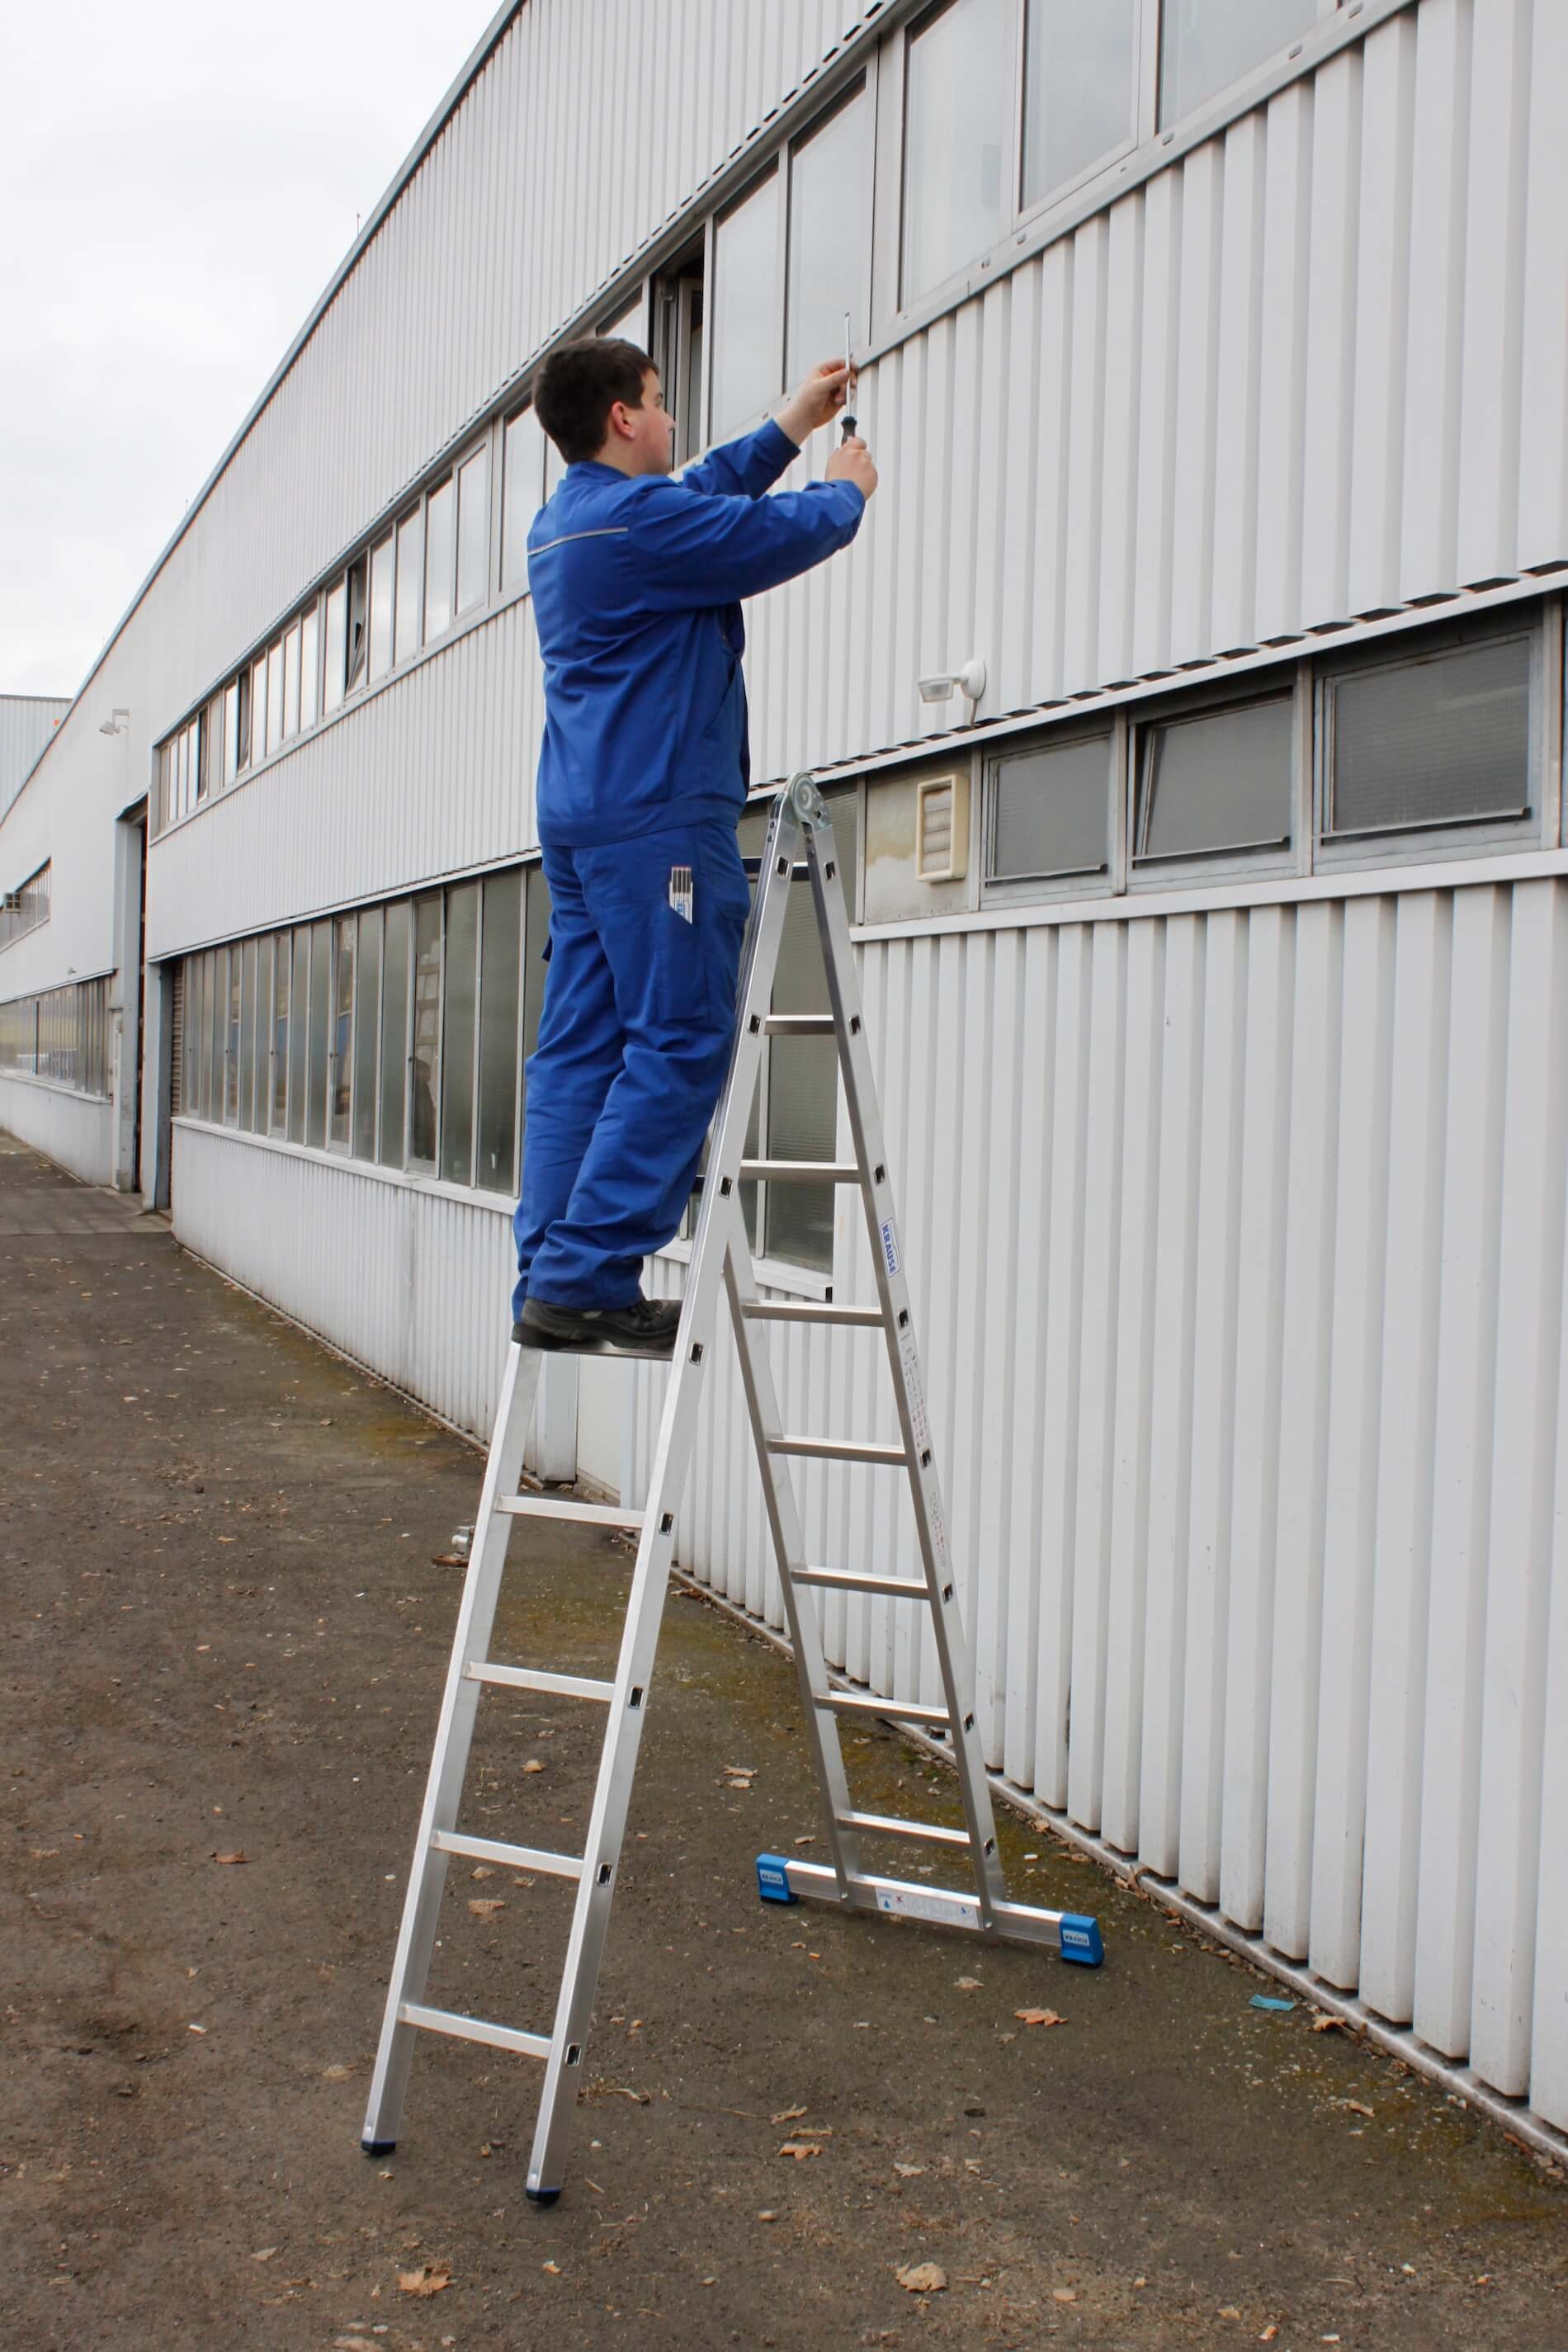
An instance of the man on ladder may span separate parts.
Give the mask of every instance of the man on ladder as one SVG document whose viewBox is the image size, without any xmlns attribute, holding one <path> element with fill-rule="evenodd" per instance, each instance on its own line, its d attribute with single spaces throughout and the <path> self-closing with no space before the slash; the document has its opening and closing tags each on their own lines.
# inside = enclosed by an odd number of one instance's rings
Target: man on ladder
<svg viewBox="0 0 1568 2352">
<path fill-rule="evenodd" d="M 675 419 L 664 406 L 658 371 L 637 345 L 610 338 L 571 343 L 546 361 L 534 398 L 537 416 L 568 464 L 564 478 L 530 528 L 529 574 L 545 677 L 546 718 L 537 783 L 537 830 L 552 899 L 548 975 L 537 1047 L 529 1063 L 513 1337 L 536 1348 L 669 1356 L 681 1307 L 642 1297 L 641 1264 L 677 1233 L 731 1055 L 738 964 L 751 898 L 735 837 L 749 778 L 741 600 L 799 575 L 850 542 L 879 478 L 864 441 L 847 437 L 828 460 L 825 480 L 765 498 L 811 433 L 844 409 L 850 383 L 847 358 L 819 365 L 771 420 L 671 479 Z"/>
</svg>

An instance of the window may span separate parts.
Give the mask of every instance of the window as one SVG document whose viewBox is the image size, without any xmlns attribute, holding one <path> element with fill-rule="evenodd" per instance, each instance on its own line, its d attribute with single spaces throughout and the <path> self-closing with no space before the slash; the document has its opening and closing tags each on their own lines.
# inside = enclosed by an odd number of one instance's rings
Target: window
<svg viewBox="0 0 1568 2352">
<path fill-rule="evenodd" d="M 279 747 L 283 740 L 285 724 L 283 644 L 280 638 L 269 647 L 266 659 L 267 679 L 267 750 L 269 755 Z"/>
<path fill-rule="evenodd" d="M 207 1116 L 215 1123 L 223 1123 L 224 1074 L 227 977 L 226 950 L 213 950 L 206 957 L 205 993 L 208 1013 L 207 1040 L 209 1054 L 206 1094 Z"/>
<path fill-rule="evenodd" d="M 297 623 L 287 631 L 283 642 L 283 690 L 284 710 L 283 731 L 285 738 L 291 738 L 299 734 L 300 722 L 300 628 Z"/>
<path fill-rule="evenodd" d="M 1531 813 L 1532 632 L 1521 633 L 1435 649 L 1422 658 L 1357 664 L 1328 674 L 1323 680 L 1321 722 L 1327 780 L 1324 837 L 1342 840 L 1456 825 L 1519 822 Z"/>
<path fill-rule="evenodd" d="M 42 925 L 49 918 L 51 900 L 51 864 L 47 862 L 25 880 L 18 888 L 7 892 L 0 901 L 0 949 Z"/>
<path fill-rule="evenodd" d="M 788 280 L 785 380 L 793 385 L 815 364 L 841 350 L 846 313 L 850 317 L 852 339 L 868 332 L 869 170 L 872 150 L 870 100 L 863 86 L 793 150 L 790 160 Z"/>
<path fill-rule="evenodd" d="M 240 672 L 235 682 L 236 710 L 234 773 L 237 774 L 249 764 L 251 757 L 251 677 L 248 668 Z"/>
<path fill-rule="evenodd" d="M 437 1165 L 441 971 L 441 898 L 438 892 L 415 901 L 413 1026 L 410 1075 L 408 1166 L 433 1172 Z"/>
<path fill-rule="evenodd" d="M 714 327 L 710 438 L 721 443 L 755 418 L 778 394 L 781 377 L 778 330 L 780 312 L 780 173 L 776 168 L 716 226 L 714 247 Z"/>
<path fill-rule="evenodd" d="M 417 507 L 398 527 L 396 537 L 396 587 L 394 661 L 400 666 L 418 649 L 421 640 L 423 583 L 424 514 Z"/>
<path fill-rule="evenodd" d="M 406 899 L 386 908 L 384 929 L 384 966 L 382 994 L 379 1134 L 375 1156 L 383 1165 L 402 1168 L 405 1158 L 405 1119 L 409 1057 L 409 1002 L 412 907 Z"/>
<path fill-rule="evenodd" d="M 303 1144 L 307 1135 L 307 1055 L 310 985 L 310 932 L 302 927 L 292 933 L 290 994 L 290 1023 L 289 1039 L 288 1131 L 289 1140 Z"/>
<path fill-rule="evenodd" d="M 426 644 L 439 637 L 450 625 L 454 613 L 455 485 L 450 477 L 429 495 L 426 507 L 425 615 Z"/>
<path fill-rule="evenodd" d="M 636 298 L 612 320 L 595 331 L 600 338 L 613 338 L 629 341 L 640 347 L 646 347 L 645 296 L 640 287 Z"/>
<path fill-rule="evenodd" d="M 1320 16 L 1318 0 L 1163 0 L 1162 14 L 1161 93 L 1161 124 L 1179 120 L 1307 32 Z"/>
<path fill-rule="evenodd" d="M 503 442 L 503 495 L 501 581 L 503 590 L 517 584 L 527 576 L 527 534 L 542 499 L 545 437 L 532 407 L 525 407 L 507 422 Z"/>
<path fill-rule="evenodd" d="M 447 1181 L 464 1185 L 472 1183 L 479 889 L 478 882 L 455 886 L 446 893 L 446 929 L 441 1057 L 441 1174 Z"/>
<path fill-rule="evenodd" d="M 458 476 L 458 545 L 457 612 L 460 614 L 486 600 L 489 585 L 489 476 L 488 444 L 478 449 L 459 468 Z"/>
<path fill-rule="evenodd" d="M 220 782 L 224 787 L 232 782 L 241 764 L 240 744 L 241 690 L 245 681 L 243 676 L 230 681 L 225 689 L 222 699 L 223 717 Z"/>
<path fill-rule="evenodd" d="M 1005 0 L 952 0 L 910 36 L 908 46 L 903 190 L 904 242 L 901 299 L 907 307 L 997 242 L 1006 226 L 1005 159 L 1009 144 L 1009 89 Z"/>
<path fill-rule="evenodd" d="M 250 757 L 253 763 L 258 763 L 266 755 L 267 744 L 268 667 L 264 653 L 252 663 L 250 670 Z"/>
<path fill-rule="evenodd" d="M 994 883 L 1045 881 L 1084 883 L 1109 875 L 1112 796 L 1110 733 L 1103 731 L 1091 737 L 1057 742 L 996 761 L 991 772 L 989 839 L 985 879 Z"/>
<path fill-rule="evenodd" d="M 84 1094 L 102 1096 L 108 1093 L 108 980 L 97 979 L 0 1003 L 0 1076 L 38 1079 Z"/>
<path fill-rule="evenodd" d="M 332 1016 L 330 1052 L 331 1066 L 329 1142 L 346 1150 L 352 1139 L 351 1118 L 353 1053 L 356 919 L 351 916 L 332 921 Z"/>
<path fill-rule="evenodd" d="M 239 1048 L 241 1020 L 241 957 L 238 946 L 219 951 L 220 966 L 224 971 L 224 1123 L 237 1124 L 239 1074 Z"/>
<path fill-rule="evenodd" d="M 1143 725 L 1136 730 L 1136 803 L 1132 855 L 1134 866 L 1289 846 L 1291 836 L 1294 698 L 1287 695 Z"/>
<path fill-rule="evenodd" d="M 272 1031 L 271 1088 L 269 1124 L 272 1133 L 281 1135 L 287 1132 L 289 1099 L 290 978 L 291 971 L 290 933 L 283 932 L 276 938 L 276 963 Z"/>
<path fill-rule="evenodd" d="M 302 729 L 308 729 L 315 723 L 319 714 L 319 613 L 317 604 L 313 602 L 300 617 L 300 721 Z"/>
<path fill-rule="evenodd" d="M 515 1191 L 522 888 L 522 875 L 516 869 L 486 877 L 483 887 L 480 975 L 476 1181 L 480 1188 L 508 1193 Z"/>
<path fill-rule="evenodd" d="M 362 557 L 350 566 L 346 577 L 346 637 L 344 693 L 352 692 L 365 681 L 367 656 L 366 608 L 366 560 Z"/>
<path fill-rule="evenodd" d="M 363 910 L 358 918 L 357 970 L 353 1018 L 353 1157 L 368 1161 L 375 1159 L 381 951 L 383 937 L 383 909 Z"/>
<path fill-rule="evenodd" d="M 395 541 L 390 533 L 370 552 L 370 590 L 369 646 L 367 677 L 373 680 L 384 675 L 391 667 L 394 643 L 395 592 Z"/>
<path fill-rule="evenodd" d="M 323 646 L 323 707 L 328 712 L 337 708 L 343 698 L 345 677 L 347 584 L 343 580 L 330 589 L 326 599 Z"/>
<path fill-rule="evenodd" d="M 248 1129 L 254 1127 L 255 1076 L 255 1039 L 258 975 L 258 944 L 254 938 L 247 940 L 238 952 L 240 988 L 240 1008 L 238 1030 L 238 1089 L 236 1117 L 238 1127 Z"/>
<path fill-rule="evenodd" d="M 679 467 L 696 456 L 704 446 L 704 338 L 705 299 L 703 244 L 700 237 L 676 257 L 653 285 L 651 353 L 660 373 L 665 406 L 676 418 L 675 462 Z M 551 494 L 562 468 L 553 444 L 546 445 L 546 497 Z M 552 457 L 557 469 L 552 478 L 551 467 Z"/>
<path fill-rule="evenodd" d="M 331 925 L 324 920 L 311 926 L 309 935 L 310 953 L 305 1141 L 315 1148 L 324 1148 L 327 1142 L 332 1008 Z"/>
<path fill-rule="evenodd" d="M 1026 18 L 1022 205 L 1026 210 L 1131 142 L 1136 133 L 1138 0 L 1030 0 Z"/>
</svg>

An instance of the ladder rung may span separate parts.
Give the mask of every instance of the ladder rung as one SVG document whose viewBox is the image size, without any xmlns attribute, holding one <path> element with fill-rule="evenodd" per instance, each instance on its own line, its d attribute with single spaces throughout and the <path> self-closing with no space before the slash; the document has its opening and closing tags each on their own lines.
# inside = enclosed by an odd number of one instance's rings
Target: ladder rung
<svg viewBox="0 0 1568 2352">
<path fill-rule="evenodd" d="M 765 1034 L 794 1036 L 831 1036 L 836 1033 L 833 1015 L 829 1014 L 769 1014 L 763 1025 Z"/>
<path fill-rule="evenodd" d="M 858 1183 L 862 1173 L 857 1163 L 815 1162 L 783 1159 L 742 1160 L 739 1171 L 741 1181 L 763 1181 L 831 1185 Z"/>
<path fill-rule="evenodd" d="M 536 2034 L 416 2003 L 401 2003 L 397 2012 L 399 2021 L 453 2037 L 479 2042 L 540 2059 L 548 2059 L 552 2047 L 549 2036 Z"/>
<path fill-rule="evenodd" d="M 488 1685 L 605 1702 L 610 1701 L 616 1686 L 613 1682 L 499 1664 L 486 1661 L 470 1661 L 465 1668 L 465 1677 Z"/>
<path fill-rule="evenodd" d="M 972 1843 L 966 1830 L 851 1810 L 835 1816 L 840 1827 L 920 1840 L 949 1846 L 968 1847 Z"/>
<path fill-rule="evenodd" d="M 592 1525 L 641 1530 L 645 1515 L 639 1510 L 579 1502 L 575 1498 L 528 1494 L 521 1494 L 499 1499 L 496 1507 L 506 1515 L 569 1520 Z"/>
<path fill-rule="evenodd" d="M 861 1328 L 885 1328 L 881 1310 L 878 1307 L 837 1306 L 831 1304 L 783 1299 L 749 1301 L 742 1306 L 744 1318 L 761 1321 L 803 1322 Z"/>
<path fill-rule="evenodd" d="M 831 1691 L 813 1696 L 816 1706 L 835 1711 L 938 1727 L 947 1725 L 951 1720 L 946 1707 L 941 1705 L 926 1706 L 917 1703 L 884 1699 L 874 1696 Z"/>
<path fill-rule="evenodd" d="M 760 856 L 743 856 L 742 860 L 743 868 L 750 877 L 760 878 L 768 865 L 768 861 Z M 801 880 L 809 878 L 809 866 L 804 860 L 794 864 L 791 868 L 791 880 Z"/>
<path fill-rule="evenodd" d="M 875 1573 L 821 1567 L 808 1567 L 793 1571 L 793 1580 L 795 1584 L 865 1592 L 886 1598 L 929 1600 L 931 1595 L 924 1580 L 879 1576 Z"/>
<path fill-rule="evenodd" d="M 818 1458 L 861 1462 L 906 1467 L 910 1459 L 903 1446 L 867 1442 L 843 1441 L 798 1435 L 784 1435 L 766 1441 L 769 1452 Z"/>
<path fill-rule="evenodd" d="M 429 1842 L 433 1849 L 480 1862 L 580 1880 L 584 1867 L 583 1857 L 529 1848 L 452 1832 L 436 1832 Z"/>
</svg>

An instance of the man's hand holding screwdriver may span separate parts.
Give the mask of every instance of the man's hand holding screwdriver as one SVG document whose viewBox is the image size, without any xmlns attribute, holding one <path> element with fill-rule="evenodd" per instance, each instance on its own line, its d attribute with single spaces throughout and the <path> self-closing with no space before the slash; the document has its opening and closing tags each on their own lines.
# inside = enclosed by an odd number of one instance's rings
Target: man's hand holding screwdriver
<svg viewBox="0 0 1568 2352">
<path fill-rule="evenodd" d="M 844 410 L 854 389 L 854 373 L 843 357 L 818 364 L 776 413 L 776 421 L 791 440 L 802 446 L 809 435 Z M 878 472 L 864 439 L 853 436 L 833 451 L 824 470 L 828 480 L 846 479 L 853 483 L 868 501 L 878 488 Z"/>
</svg>

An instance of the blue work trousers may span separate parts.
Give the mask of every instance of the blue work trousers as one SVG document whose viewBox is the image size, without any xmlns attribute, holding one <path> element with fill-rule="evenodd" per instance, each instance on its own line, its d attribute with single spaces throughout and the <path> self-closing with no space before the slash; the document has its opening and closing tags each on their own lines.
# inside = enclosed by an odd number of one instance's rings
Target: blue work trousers
<svg viewBox="0 0 1568 2352">
<path fill-rule="evenodd" d="M 530 1293 L 552 1305 L 603 1308 L 627 1305 L 638 1295 L 642 1261 L 677 1234 L 728 1066 L 734 1022 L 738 965 L 751 900 L 732 824 L 721 820 L 668 828 L 618 844 L 542 851 L 552 898 L 549 962 L 538 1044 L 526 1066 L 522 1186 L 515 1223 L 520 1271 L 513 1316 Z"/>
</svg>

